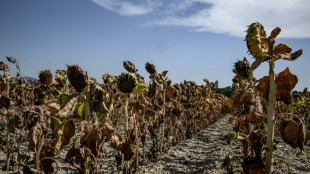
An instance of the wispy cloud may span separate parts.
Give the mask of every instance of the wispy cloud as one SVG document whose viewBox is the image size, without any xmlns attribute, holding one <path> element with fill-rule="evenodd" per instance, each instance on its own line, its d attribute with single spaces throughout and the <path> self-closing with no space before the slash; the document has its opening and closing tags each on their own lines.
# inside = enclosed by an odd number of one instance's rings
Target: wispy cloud
<svg viewBox="0 0 310 174">
<path fill-rule="evenodd" d="M 113 0 L 91 0 L 106 9 L 117 13 L 121 15 L 127 16 L 131 16 L 144 15 L 152 11 L 153 11 L 153 9 L 161 5 L 159 4 L 161 3 L 154 1 L 150 0 L 138 1 L 131 1 Z"/>
<path fill-rule="evenodd" d="M 222 33 L 234 36 L 244 36 L 244 31 L 249 24 L 257 21 L 263 24 L 267 32 L 269 32 L 278 25 L 282 30 L 281 37 L 292 38 L 310 38 L 310 0 L 272 0 L 274 1 L 266 0 L 172 0 L 168 1 L 164 0 L 144 0 L 143 3 L 132 3 L 138 1 L 120 0 L 92 0 L 106 9 L 117 12 L 118 14 L 130 16 L 147 14 L 151 12 L 156 8 L 158 9 L 159 13 L 152 17 L 147 25 L 154 26 L 166 26 L 170 27 L 175 26 L 187 28 L 193 31 L 202 32 Z"/>
</svg>

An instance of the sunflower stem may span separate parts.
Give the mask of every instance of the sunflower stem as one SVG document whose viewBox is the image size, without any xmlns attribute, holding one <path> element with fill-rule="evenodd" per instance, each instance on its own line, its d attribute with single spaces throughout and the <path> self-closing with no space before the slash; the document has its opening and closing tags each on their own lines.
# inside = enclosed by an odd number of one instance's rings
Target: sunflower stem
<svg viewBox="0 0 310 174">
<path fill-rule="evenodd" d="M 269 62 L 269 69 L 270 67 L 269 74 L 270 83 L 269 98 L 268 103 L 265 104 L 268 105 L 267 110 L 267 122 L 268 126 L 267 135 L 267 142 L 266 159 L 265 164 L 266 170 L 266 174 L 271 174 L 273 169 L 272 160 L 273 162 L 273 141 L 274 137 L 275 119 L 275 115 L 276 95 L 276 85 L 275 64 L 275 60 L 273 59 L 272 58 Z"/>
<path fill-rule="evenodd" d="M 125 93 L 124 96 L 124 103 L 123 107 L 124 111 L 124 142 L 127 142 L 127 137 L 128 139 L 127 135 L 128 125 L 128 95 L 130 94 Z M 129 161 L 125 161 L 125 173 L 128 173 L 129 171 Z"/>
</svg>

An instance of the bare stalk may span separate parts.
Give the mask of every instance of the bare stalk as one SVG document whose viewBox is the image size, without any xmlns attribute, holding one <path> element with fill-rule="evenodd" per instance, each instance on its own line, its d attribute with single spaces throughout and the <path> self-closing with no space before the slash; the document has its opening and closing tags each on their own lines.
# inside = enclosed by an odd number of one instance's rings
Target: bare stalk
<svg viewBox="0 0 310 174">
<path fill-rule="evenodd" d="M 85 111 L 84 110 L 85 114 L 85 119 L 88 123 L 89 122 L 90 110 L 90 105 L 89 107 L 90 99 L 90 85 L 87 86 L 86 99 L 84 103 Z M 88 166 L 89 161 L 88 157 L 89 155 L 89 151 L 85 148 L 83 148 L 83 153 L 84 151 L 83 155 L 85 160 L 85 173 L 88 174 L 89 172 L 89 164 Z"/>
<path fill-rule="evenodd" d="M 127 136 L 128 124 L 128 95 L 130 94 L 125 93 L 124 96 L 124 103 L 123 107 L 124 111 L 124 142 L 128 141 L 127 140 Z M 128 173 L 129 171 L 129 161 L 125 161 L 125 173 Z"/>
<path fill-rule="evenodd" d="M 274 64 L 275 60 L 273 59 L 272 58 L 269 62 L 269 68 L 270 68 L 269 72 L 270 86 L 269 94 L 269 98 L 268 105 L 266 102 L 267 108 L 267 122 L 268 126 L 267 135 L 267 145 L 265 166 L 266 168 L 266 174 L 271 174 L 273 169 L 272 163 L 273 159 L 273 141 L 274 137 L 275 119 L 275 115 L 276 95 L 276 83 L 275 78 L 276 80 L 275 70 L 275 66 Z"/>
<path fill-rule="evenodd" d="M 166 120 L 165 117 L 165 104 L 166 106 L 165 99 L 165 91 L 166 93 L 165 88 L 166 84 L 166 80 L 164 80 L 163 91 L 163 121 L 161 129 L 161 134 L 162 132 L 161 136 L 160 147 L 160 152 L 164 151 L 163 150 L 164 141 L 165 125 Z"/>
</svg>

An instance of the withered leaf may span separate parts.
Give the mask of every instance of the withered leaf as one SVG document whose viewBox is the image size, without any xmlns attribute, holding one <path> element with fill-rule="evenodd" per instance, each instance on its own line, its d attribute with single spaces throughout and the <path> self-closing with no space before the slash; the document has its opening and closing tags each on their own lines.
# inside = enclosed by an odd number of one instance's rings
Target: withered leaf
<svg viewBox="0 0 310 174">
<path fill-rule="evenodd" d="M 295 119 L 293 120 L 283 121 L 280 126 L 280 130 L 281 136 L 284 142 L 288 143 L 291 147 L 295 148 L 298 147 L 303 151 L 304 142 L 305 140 L 305 136 L 304 123 L 299 119 Z"/>
<path fill-rule="evenodd" d="M 277 88 L 276 91 L 276 97 L 277 101 L 284 101 L 285 103 L 289 103 L 291 99 L 291 91 L 295 86 L 297 84 L 298 80 L 297 76 L 292 74 L 289 68 L 286 68 L 283 72 L 279 73 L 276 79 Z M 269 78 L 270 77 L 266 76 L 264 78 L 260 80 L 259 84 L 255 87 L 255 90 L 262 96 L 268 99 L 269 97 L 269 93 L 270 85 Z"/>
<path fill-rule="evenodd" d="M 74 136 L 75 132 L 75 126 L 73 120 L 69 120 L 71 121 L 67 121 L 64 125 L 63 130 L 63 142 L 62 146 L 64 146 L 70 143 L 70 139 Z"/>
<path fill-rule="evenodd" d="M 124 143 L 122 140 L 122 137 L 120 135 L 116 134 L 112 136 L 111 139 L 111 144 L 110 144 L 112 148 L 113 148 L 119 151 L 121 150 Z"/>
<path fill-rule="evenodd" d="M 45 108 L 47 108 L 51 114 L 52 115 L 54 115 L 58 113 L 60 109 L 59 100 L 57 99 L 53 99 L 51 100 L 50 100 L 45 103 L 44 104 Z"/>
<path fill-rule="evenodd" d="M 26 174 L 38 174 L 39 172 L 39 171 L 26 165 L 23 165 L 23 173 Z"/>
<path fill-rule="evenodd" d="M 276 45 L 274 49 L 274 54 L 276 55 L 282 53 L 291 53 L 292 49 L 293 48 L 291 48 L 286 44 L 281 44 L 283 43 Z"/>
<path fill-rule="evenodd" d="M 124 159 L 127 161 L 129 161 L 134 155 L 135 145 L 130 141 L 126 141 L 122 147 L 122 150 L 121 150 L 124 155 Z"/>
<path fill-rule="evenodd" d="M 264 121 L 263 116 L 260 115 L 253 111 L 253 112 L 250 113 L 246 115 L 246 120 L 251 124 L 255 126 L 259 126 L 264 125 Z"/>
<path fill-rule="evenodd" d="M 290 102 L 291 98 L 291 92 L 293 88 L 294 88 L 298 81 L 298 80 L 297 76 L 292 74 L 289 68 L 286 68 L 283 72 L 279 73 L 276 79 L 277 87 L 276 93 L 277 99 L 277 101 L 284 101 L 285 103 Z"/>
<path fill-rule="evenodd" d="M 46 174 L 52 173 L 54 172 L 54 168 L 52 164 L 55 162 L 54 158 L 57 154 L 54 147 L 50 144 L 45 144 L 42 148 L 40 155 L 40 167 L 43 169 L 44 173 L 48 173 Z"/>
<path fill-rule="evenodd" d="M 164 71 L 160 74 L 164 77 L 166 77 L 167 72 L 168 73 L 167 69 L 166 71 Z"/>
<path fill-rule="evenodd" d="M 41 138 L 43 134 L 45 130 L 46 132 L 47 128 L 45 122 L 39 122 L 34 125 L 36 126 L 33 126 L 30 130 L 28 134 L 29 145 L 29 149 L 34 152 L 35 148 L 41 139 Z"/>
<path fill-rule="evenodd" d="M 225 103 L 221 110 L 222 113 L 231 113 L 233 108 L 235 108 L 242 105 L 243 104 L 251 99 L 253 96 L 252 94 L 245 91 L 242 91 L 240 92 L 236 94 L 235 94 L 228 99 Z"/>
<path fill-rule="evenodd" d="M 270 35 L 270 37 L 274 39 L 275 38 L 278 36 L 281 31 L 281 28 L 277 27 L 274 29 L 273 29 Z"/>
<path fill-rule="evenodd" d="M 25 165 L 30 158 L 30 155 L 26 154 L 24 154 L 18 153 L 17 160 L 19 164 L 24 164 Z"/>
<path fill-rule="evenodd" d="M 78 96 L 77 98 L 77 96 L 72 98 L 71 98 L 69 102 L 63 107 L 59 110 L 58 115 L 61 117 L 66 117 L 70 116 L 71 113 L 74 108 L 77 103 Z"/>
<path fill-rule="evenodd" d="M 17 63 L 16 62 L 16 59 L 12 57 L 8 56 L 6 56 L 6 59 L 13 64 Z"/>
<path fill-rule="evenodd" d="M 165 94 L 165 98 L 167 99 L 171 99 L 173 96 L 175 92 L 175 88 L 173 86 L 169 86 L 166 91 Z"/>
<path fill-rule="evenodd" d="M 84 164 L 84 160 L 82 155 L 80 151 L 80 148 L 77 148 L 73 145 L 68 151 L 66 155 L 66 156 L 65 160 L 67 161 L 76 168 L 80 171 L 84 171 L 85 167 Z"/>
<path fill-rule="evenodd" d="M 0 107 L 5 107 L 7 110 L 10 106 L 10 99 L 2 95 L 0 98 Z"/>
<path fill-rule="evenodd" d="M 81 133 L 82 131 L 81 138 L 81 144 L 90 149 L 91 153 L 97 157 L 102 153 L 103 149 L 104 138 L 107 136 L 108 136 L 114 132 L 114 130 L 112 126 L 108 123 L 98 125 L 98 123 L 88 123 L 87 121 L 83 120 L 81 123 Z"/>
</svg>

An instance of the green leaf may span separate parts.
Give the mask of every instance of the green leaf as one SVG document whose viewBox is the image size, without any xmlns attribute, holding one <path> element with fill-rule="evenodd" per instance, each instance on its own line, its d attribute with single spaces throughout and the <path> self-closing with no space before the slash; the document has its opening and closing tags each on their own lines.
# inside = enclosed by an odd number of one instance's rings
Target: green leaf
<svg viewBox="0 0 310 174">
<path fill-rule="evenodd" d="M 69 101 L 77 96 L 77 94 L 74 94 L 70 96 L 65 94 L 61 94 L 60 99 L 59 97 L 60 101 L 60 107 L 62 108 L 69 102 L 71 102 Z"/>
<path fill-rule="evenodd" d="M 109 114 L 108 113 L 104 113 L 98 112 L 100 113 L 96 113 L 97 118 L 99 119 L 100 123 L 104 123 L 108 117 Z"/>
<path fill-rule="evenodd" d="M 73 113 L 78 116 L 80 117 L 81 120 L 85 114 L 84 110 L 85 108 L 85 107 L 84 103 L 77 103 L 76 105 Z"/>
<path fill-rule="evenodd" d="M 243 140 L 246 138 L 241 132 L 238 132 L 236 135 L 236 139 Z"/>
<path fill-rule="evenodd" d="M 61 80 L 61 81 L 63 85 L 66 85 L 67 81 L 67 77 L 66 77 Z"/>
<path fill-rule="evenodd" d="M 138 84 L 134 91 L 133 90 L 133 94 L 140 94 L 141 93 L 146 89 L 147 85 L 146 84 L 142 84 L 138 83 Z"/>
<path fill-rule="evenodd" d="M 53 90 L 52 92 L 52 96 L 53 96 L 58 99 L 60 99 L 61 95 L 60 91 L 56 90 Z"/>
</svg>

